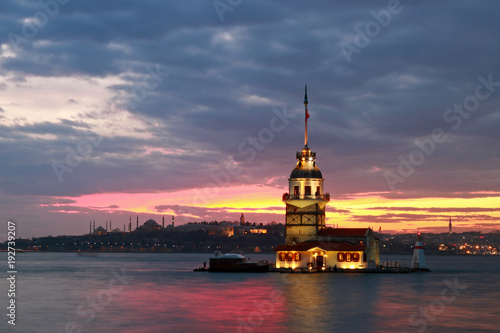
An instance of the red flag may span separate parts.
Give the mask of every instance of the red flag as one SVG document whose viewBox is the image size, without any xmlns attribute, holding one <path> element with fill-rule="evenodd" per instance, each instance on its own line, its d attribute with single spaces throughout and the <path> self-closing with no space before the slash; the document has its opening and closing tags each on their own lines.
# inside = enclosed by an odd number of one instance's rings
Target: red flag
<svg viewBox="0 0 500 333">
<path fill-rule="evenodd" d="M 307 120 L 310 116 L 308 112 L 308 110 L 306 107 L 306 122 Z"/>
</svg>

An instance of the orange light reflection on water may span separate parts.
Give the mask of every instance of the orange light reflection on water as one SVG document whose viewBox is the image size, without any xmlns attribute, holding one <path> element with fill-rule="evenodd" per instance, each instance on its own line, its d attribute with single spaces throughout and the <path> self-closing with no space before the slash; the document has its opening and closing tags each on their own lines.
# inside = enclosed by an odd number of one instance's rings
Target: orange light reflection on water
<svg viewBox="0 0 500 333">
<path fill-rule="evenodd" d="M 114 310 L 118 312 L 133 309 L 135 312 L 129 323 L 124 323 L 122 332 L 137 332 L 139 327 L 148 327 L 148 331 L 159 332 L 190 332 L 194 331 L 207 332 L 275 332 L 282 331 L 285 319 L 284 306 L 284 299 L 281 292 L 275 288 L 264 279 L 246 279 L 239 282 L 232 279 L 227 284 L 217 280 L 218 274 L 212 274 L 213 283 L 200 279 L 200 283 L 183 285 L 176 282 L 170 285 L 165 285 L 160 289 L 156 283 L 149 283 L 126 288 L 115 302 L 121 307 Z"/>
</svg>

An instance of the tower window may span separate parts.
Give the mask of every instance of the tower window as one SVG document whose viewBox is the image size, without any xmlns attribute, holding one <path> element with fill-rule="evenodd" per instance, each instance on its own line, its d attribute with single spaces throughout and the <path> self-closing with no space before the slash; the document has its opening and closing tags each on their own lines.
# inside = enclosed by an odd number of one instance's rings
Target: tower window
<svg viewBox="0 0 500 333">
<path fill-rule="evenodd" d="M 311 195 L 311 186 L 305 186 L 305 195 Z"/>
<path fill-rule="evenodd" d="M 320 186 L 317 186 L 316 189 L 316 194 L 314 195 L 319 196 L 321 194 L 320 191 Z"/>
<path fill-rule="evenodd" d="M 299 186 L 294 186 L 294 195 L 297 196 L 299 195 Z"/>
</svg>

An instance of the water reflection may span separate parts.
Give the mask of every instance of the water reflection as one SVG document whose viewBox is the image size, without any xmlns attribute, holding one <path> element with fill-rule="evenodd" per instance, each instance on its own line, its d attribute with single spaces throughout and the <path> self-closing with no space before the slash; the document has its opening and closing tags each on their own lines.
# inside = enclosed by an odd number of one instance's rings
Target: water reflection
<svg viewBox="0 0 500 333">
<path fill-rule="evenodd" d="M 283 276 L 286 301 L 288 309 L 289 329 L 295 332 L 345 332 L 359 329 L 359 327 L 369 327 L 372 319 L 372 309 L 379 294 L 376 276 L 356 274 L 293 274 Z"/>
<path fill-rule="evenodd" d="M 256 275 L 239 275 L 236 281 L 232 275 L 202 273 L 204 277 L 194 283 L 185 284 L 181 281 L 171 281 L 165 284 L 151 283 L 134 285 L 118 296 L 114 311 L 120 319 L 120 312 L 126 313 L 131 309 L 136 309 L 140 314 L 135 318 L 131 318 L 119 329 L 123 332 L 136 332 L 142 328 L 147 327 L 147 332 L 180 332 L 184 331 L 195 332 L 273 332 L 282 331 L 285 320 L 284 301 L 281 290 L 275 286 L 272 280 L 256 278 Z M 105 327 L 107 322 L 103 321 L 98 323 L 100 327 Z M 117 319 L 110 322 L 116 323 Z"/>
<path fill-rule="evenodd" d="M 20 255 L 18 264 L 22 267 L 18 287 L 19 317 L 15 327 L 21 332 L 64 332 L 66 323 L 74 322 L 84 332 L 417 332 L 425 327 L 425 332 L 497 332 L 500 324 L 500 285 L 497 280 L 500 273 L 500 258 L 428 257 L 428 263 L 433 269 L 433 273 L 423 274 L 386 275 L 368 274 L 238 274 L 195 272 L 191 271 L 206 259 L 206 255 L 190 254 L 150 255 L 146 254 L 106 255 L 95 258 L 79 258 L 72 254 L 45 253 Z M 95 310 L 95 317 L 90 320 L 77 312 L 78 306 L 107 288 L 113 271 L 124 268 L 133 279 L 105 305 Z M 468 286 L 453 301 L 440 303 L 445 282 L 454 283 L 456 277 L 459 284 Z"/>
</svg>

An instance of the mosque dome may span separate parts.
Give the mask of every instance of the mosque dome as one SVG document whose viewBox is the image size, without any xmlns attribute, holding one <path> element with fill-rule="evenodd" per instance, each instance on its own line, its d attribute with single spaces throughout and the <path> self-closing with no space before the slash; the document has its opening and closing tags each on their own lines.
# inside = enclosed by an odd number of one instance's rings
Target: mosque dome
<svg viewBox="0 0 500 333">
<path fill-rule="evenodd" d="M 146 226 L 154 226 L 158 225 L 157 222 L 152 219 L 147 220 L 144 224 Z"/>
</svg>

